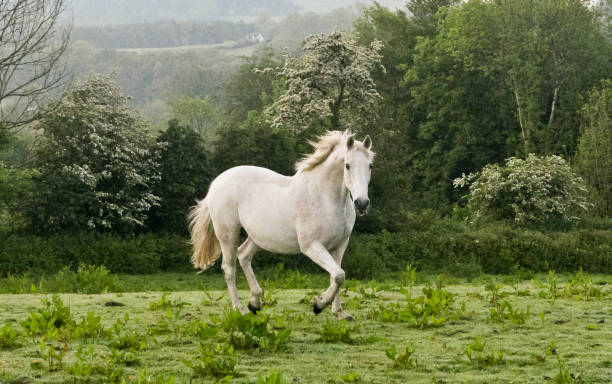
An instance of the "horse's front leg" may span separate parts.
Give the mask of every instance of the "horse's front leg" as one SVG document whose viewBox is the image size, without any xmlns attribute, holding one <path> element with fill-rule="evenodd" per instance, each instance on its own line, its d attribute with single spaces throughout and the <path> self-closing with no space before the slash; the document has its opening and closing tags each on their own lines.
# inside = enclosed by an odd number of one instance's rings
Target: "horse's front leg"
<svg viewBox="0 0 612 384">
<path fill-rule="evenodd" d="M 345 319 L 349 321 L 355 320 L 352 315 L 343 311 L 340 299 L 340 292 L 338 291 L 333 299 L 332 304 L 332 312 L 339 320 Z M 340 246 L 331 252 L 331 254 L 338 266 L 341 266 L 342 259 L 349 242 L 349 237 Z"/>
<path fill-rule="evenodd" d="M 314 310 L 315 314 L 320 313 L 338 294 L 342 283 L 344 282 L 345 276 L 344 272 L 325 247 L 319 242 L 312 242 L 306 247 L 302 247 L 301 251 L 330 274 L 330 287 L 314 302 Z"/>
</svg>

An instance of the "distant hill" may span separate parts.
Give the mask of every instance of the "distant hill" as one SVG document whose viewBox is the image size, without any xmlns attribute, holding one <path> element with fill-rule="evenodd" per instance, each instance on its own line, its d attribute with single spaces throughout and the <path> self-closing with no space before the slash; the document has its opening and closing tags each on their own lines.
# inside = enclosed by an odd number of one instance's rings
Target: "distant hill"
<svg viewBox="0 0 612 384">
<path fill-rule="evenodd" d="M 257 17 L 262 15 L 276 17 L 284 16 L 294 13 L 312 12 L 319 13 L 327 13 L 338 8 L 370 6 L 375 0 L 71 0 L 71 11 L 74 24 L 78 26 L 148 23 L 172 20 L 182 22 L 188 21 L 203 22 L 209 22 L 219 20 L 229 20 L 236 21 L 243 20 L 252 21 Z M 392 9 L 405 7 L 407 0 L 376 0 L 380 4 Z"/>
<path fill-rule="evenodd" d="M 73 14 L 74 24 L 79 25 L 101 25 L 145 23 L 163 20 L 190 21 L 209 21 L 232 18 L 249 17 L 255 17 L 260 15 L 281 16 L 302 10 L 300 6 L 296 5 L 290 0 L 73 0 L 71 9 Z"/>
</svg>

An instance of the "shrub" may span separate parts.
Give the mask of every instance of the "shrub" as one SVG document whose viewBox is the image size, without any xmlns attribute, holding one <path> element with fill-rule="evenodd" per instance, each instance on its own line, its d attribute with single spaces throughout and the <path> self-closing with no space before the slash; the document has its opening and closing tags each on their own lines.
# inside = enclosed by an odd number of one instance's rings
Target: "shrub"
<svg viewBox="0 0 612 384">
<path fill-rule="evenodd" d="M 50 274 L 67 267 L 75 271 L 81 263 L 92 266 L 104 266 L 109 272 L 137 274 L 157 272 L 161 270 L 191 270 L 191 265 L 189 261 L 191 249 L 186 239 L 176 235 L 160 235 L 146 234 L 135 237 L 125 237 L 116 235 L 88 233 L 90 234 L 66 234 L 43 237 L 43 236 L 11 234 L 0 234 L 0 241 L 3 245 L 0 249 L 0 270 L 2 274 L 19 274 L 29 272 Z M 96 274 L 101 278 L 104 273 L 102 269 L 83 270 L 82 273 Z"/>
<path fill-rule="evenodd" d="M 583 179 L 573 173 L 570 167 L 561 157 L 553 155 L 545 157 L 538 157 L 530 153 L 525 160 L 512 157 L 506 160 L 506 166 L 487 165 L 479 172 L 458 178 L 453 181 L 454 187 L 463 187 L 469 185 L 470 192 L 467 198 L 469 211 L 473 220 L 489 217 L 495 219 L 512 219 L 519 223 L 539 223 L 549 220 L 557 220 L 563 222 L 569 222 L 577 220 L 577 213 L 586 211 L 590 205 L 587 200 L 587 190 Z"/>
<path fill-rule="evenodd" d="M 69 292 L 89 294 L 107 292 L 119 292 L 119 282 L 117 276 L 109 273 L 109 270 L 102 266 L 97 266 L 84 264 L 80 264 L 76 273 L 65 266 L 54 278 L 49 284 L 49 288 L 55 292 Z"/>
</svg>

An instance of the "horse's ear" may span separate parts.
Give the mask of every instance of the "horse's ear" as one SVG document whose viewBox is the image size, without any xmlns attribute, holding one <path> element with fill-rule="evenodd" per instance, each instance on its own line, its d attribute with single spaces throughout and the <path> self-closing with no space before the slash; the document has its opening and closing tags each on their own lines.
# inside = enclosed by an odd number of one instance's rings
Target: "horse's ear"
<svg viewBox="0 0 612 384">
<path fill-rule="evenodd" d="M 347 138 L 347 149 L 351 149 L 353 147 L 354 143 L 354 135 L 352 135 Z"/>
<path fill-rule="evenodd" d="M 369 135 L 366 135 L 366 136 L 363 141 L 363 144 L 366 149 L 370 150 L 372 146 L 372 141 Z"/>
</svg>

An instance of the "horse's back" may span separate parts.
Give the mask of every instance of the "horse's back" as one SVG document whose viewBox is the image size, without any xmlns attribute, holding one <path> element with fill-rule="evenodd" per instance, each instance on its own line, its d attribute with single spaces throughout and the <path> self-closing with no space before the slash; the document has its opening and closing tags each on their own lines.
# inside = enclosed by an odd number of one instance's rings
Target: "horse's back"
<svg viewBox="0 0 612 384">
<path fill-rule="evenodd" d="M 284 176 L 265 168 L 250 166 L 240 166 L 229 169 L 218 176 L 211 185 L 207 198 L 212 219 L 216 229 L 222 226 L 228 229 L 243 227 L 250 237 L 258 246 L 271 251 L 285 253 L 292 253 L 298 250 L 297 239 L 295 232 L 295 201 L 296 197 L 291 191 L 292 177 Z"/>
</svg>

